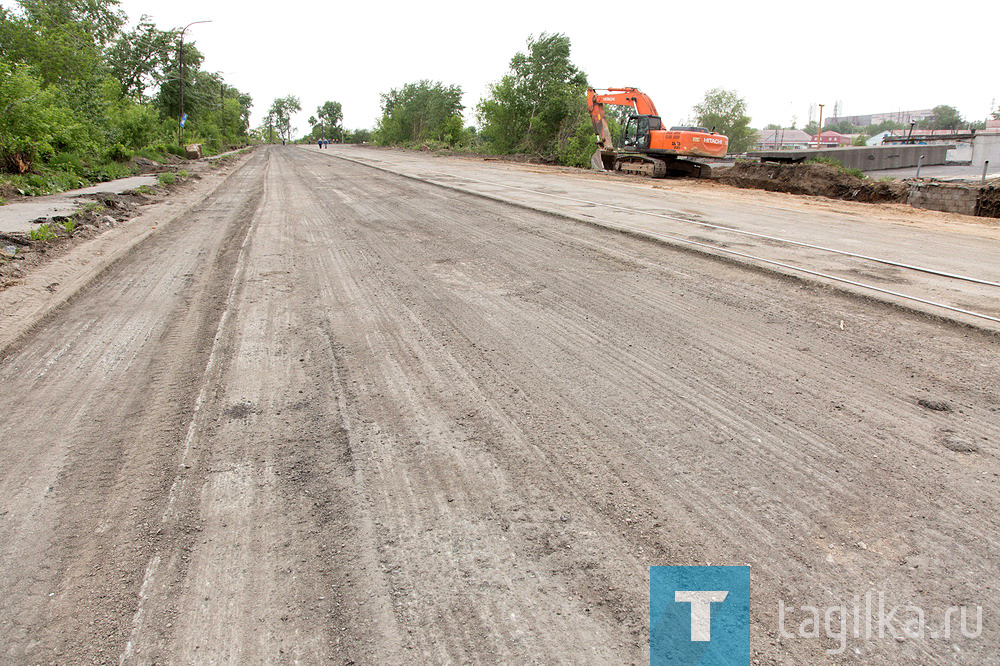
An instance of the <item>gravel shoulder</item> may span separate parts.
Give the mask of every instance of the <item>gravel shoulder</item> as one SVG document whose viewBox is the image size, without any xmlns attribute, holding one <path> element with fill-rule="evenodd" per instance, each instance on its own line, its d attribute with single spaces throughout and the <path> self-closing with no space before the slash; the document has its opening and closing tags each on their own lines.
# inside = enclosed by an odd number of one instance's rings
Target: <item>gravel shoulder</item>
<svg viewBox="0 0 1000 666">
<path fill-rule="evenodd" d="M 200 169 L 195 178 L 153 197 L 139 196 L 143 204 L 141 208 L 130 202 L 123 211 L 110 210 L 118 219 L 110 217 L 106 223 L 98 222 L 95 226 L 80 225 L 73 237 L 61 237 L 54 243 L 34 243 L 30 248 L 21 248 L 17 261 L 22 263 L 19 278 L 5 280 L 0 289 L 0 354 L 39 323 L 45 316 L 70 299 L 104 270 L 158 231 L 162 231 L 177 218 L 185 216 L 225 181 L 239 163 L 234 160 L 215 170 Z M 80 203 L 70 198 L 71 211 L 75 210 Z M 27 219 L 22 215 L 11 217 L 20 220 Z"/>
<path fill-rule="evenodd" d="M 305 663 L 502 662 L 648 663 L 648 566 L 674 564 L 750 564 L 754 583 L 753 650 L 762 663 L 985 663 L 996 657 L 1000 425 L 997 337 L 589 225 L 442 189 L 296 147 L 259 149 L 205 198 L 124 255 L 0 359 L 0 381 L 9 424 L 0 443 L 0 636 L 3 660 L 14 663 Z M 944 640 L 855 640 L 833 657 L 834 639 L 783 638 L 778 632 L 777 604 L 825 606 L 881 589 L 889 602 L 938 610 L 961 604 L 983 604 L 982 636 Z"/>
</svg>

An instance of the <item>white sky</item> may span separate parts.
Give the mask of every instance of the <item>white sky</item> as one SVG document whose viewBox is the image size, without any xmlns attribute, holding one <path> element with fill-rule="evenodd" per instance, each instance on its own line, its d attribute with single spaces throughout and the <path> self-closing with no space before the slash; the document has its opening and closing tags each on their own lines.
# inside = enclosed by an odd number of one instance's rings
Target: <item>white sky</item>
<svg viewBox="0 0 1000 666">
<path fill-rule="evenodd" d="M 182 26 L 192 21 L 211 19 L 212 23 L 194 26 L 187 32 L 206 56 L 204 69 L 223 72 L 226 80 L 254 97 L 253 124 L 258 125 L 274 98 L 292 93 L 302 100 L 303 111 L 292 123 L 301 133 L 308 130 L 306 119 L 327 99 L 342 102 L 346 128 L 372 127 L 380 114 L 379 93 L 424 78 L 462 86 L 467 120 L 472 122 L 476 103 L 506 71 L 510 58 L 525 47 L 527 35 L 560 31 L 571 37 L 573 62 L 585 71 L 594 87 L 635 85 L 651 95 L 666 123 L 685 121 L 708 88 L 735 88 L 747 101 L 753 125 L 806 123 L 812 104 L 824 103 L 827 117 L 840 99 L 843 115 L 930 108 L 939 104 L 952 104 L 968 119 L 985 119 L 995 97 L 1000 104 L 1000 78 L 996 74 L 1000 1 L 970 0 L 952 8 L 922 0 L 874 0 L 863 4 L 775 0 L 698 2 L 556 2 L 513 0 L 498 2 L 438 0 L 421 1 L 340 2 L 295 0 L 264 4 L 232 0 L 121 0 L 121 6 L 133 21 L 148 13 L 162 30 Z"/>
</svg>

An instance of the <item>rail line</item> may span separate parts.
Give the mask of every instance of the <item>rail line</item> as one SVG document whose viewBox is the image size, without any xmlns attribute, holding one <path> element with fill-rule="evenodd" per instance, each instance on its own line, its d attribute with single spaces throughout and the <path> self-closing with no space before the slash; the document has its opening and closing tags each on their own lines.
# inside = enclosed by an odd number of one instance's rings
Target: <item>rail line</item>
<svg viewBox="0 0 1000 666">
<path fill-rule="evenodd" d="M 447 173 L 433 172 L 436 176 L 523 192 L 603 208 L 653 217 L 786 244 L 946 278 L 1000 288 L 1000 283 L 975 277 L 940 270 L 803 242 L 776 236 L 747 231 L 707 222 L 702 222 L 664 213 L 651 212 L 628 207 L 555 194 L 528 188 Z M 821 278 L 984 320 L 1000 323 L 1000 317 L 974 311 L 830 274 L 789 263 L 734 250 L 667 232 L 652 231 L 601 220 L 600 225 L 615 230 L 641 234 L 645 236 L 709 249 L 713 251 Z M 335 157 L 411 179 L 469 194 L 511 203 L 488 194 L 423 177 L 404 173 L 363 160 L 337 155 Z M 512 202 L 526 208 L 533 207 L 519 202 Z"/>
</svg>

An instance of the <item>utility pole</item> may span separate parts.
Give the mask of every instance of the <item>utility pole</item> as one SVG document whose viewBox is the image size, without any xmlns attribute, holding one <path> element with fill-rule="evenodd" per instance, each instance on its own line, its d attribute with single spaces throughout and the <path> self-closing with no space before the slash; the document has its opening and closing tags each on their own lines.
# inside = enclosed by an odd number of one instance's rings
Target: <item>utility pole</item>
<svg viewBox="0 0 1000 666">
<path fill-rule="evenodd" d="M 192 25 L 211 22 L 211 20 L 206 20 L 202 21 L 197 21 L 190 23 L 181 30 L 179 46 L 180 87 L 179 97 L 180 117 L 178 135 L 179 145 L 183 145 L 183 130 L 186 123 L 186 119 L 184 111 L 184 92 L 185 78 L 184 55 L 183 47 L 184 45 L 184 34 Z"/>
<path fill-rule="evenodd" d="M 223 140 L 225 140 L 226 128 L 225 108 L 224 104 L 225 96 L 225 83 L 220 79 L 220 118 Z"/>
<path fill-rule="evenodd" d="M 824 104 L 819 104 L 819 120 L 817 134 L 817 150 L 821 149 L 821 138 L 822 132 L 823 114 Z"/>
</svg>

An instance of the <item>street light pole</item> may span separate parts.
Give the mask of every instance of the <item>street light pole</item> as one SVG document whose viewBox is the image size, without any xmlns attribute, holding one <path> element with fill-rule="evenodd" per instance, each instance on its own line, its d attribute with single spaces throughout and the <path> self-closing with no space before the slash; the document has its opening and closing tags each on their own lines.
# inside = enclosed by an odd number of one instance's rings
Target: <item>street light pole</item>
<svg viewBox="0 0 1000 666">
<path fill-rule="evenodd" d="M 822 132 L 823 114 L 824 104 L 819 104 L 819 123 L 817 133 L 817 150 L 821 149 L 821 138 Z"/>
<path fill-rule="evenodd" d="M 178 133 L 178 137 L 179 145 L 183 145 L 183 131 L 185 122 L 184 103 L 184 91 L 185 79 L 184 56 L 183 50 L 184 42 L 184 34 L 188 28 L 196 24 L 213 22 L 210 20 L 204 20 L 190 23 L 181 30 L 179 48 L 180 84 L 179 102 L 180 110 L 180 117 Z"/>
</svg>

